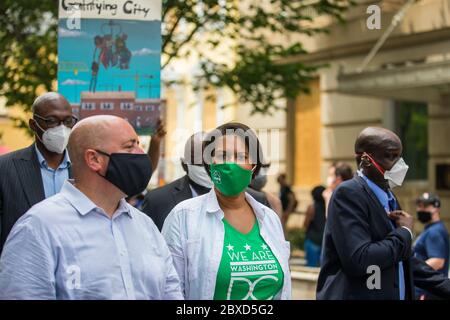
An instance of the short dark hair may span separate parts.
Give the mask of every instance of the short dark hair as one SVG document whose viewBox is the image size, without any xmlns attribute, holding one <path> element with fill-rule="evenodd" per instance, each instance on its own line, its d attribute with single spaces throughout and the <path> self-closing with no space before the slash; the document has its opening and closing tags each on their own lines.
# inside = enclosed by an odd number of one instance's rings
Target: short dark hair
<svg viewBox="0 0 450 320">
<path fill-rule="evenodd" d="M 338 177 L 342 177 L 340 178 L 344 181 L 349 180 L 353 178 L 353 171 L 350 165 L 346 163 L 342 162 L 339 162 L 334 165 L 335 169 L 335 176 Z"/>
<path fill-rule="evenodd" d="M 244 142 L 246 149 L 250 154 L 250 158 L 253 164 L 256 164 L 256 168 L 253 172 L 252 180 L 257 175 L 263 164 L 262 161 L 263 158 L 262 147 L 256 134 L 251 128 L 244 124 L 236 122 L 231 122 L 222 125 L 213 130 L 206 135 L 203 142 L 202 149 L 204 167 L 210 176 L 210 165 L 212 162 L 212 157 L 215 151 L 215 143 L 217 136 L 235 135 L 241 138 Z M 205 154 L 205 151 L 214 143 L 214 148 L 212 148 L 210 154 Z"/>
</svg>

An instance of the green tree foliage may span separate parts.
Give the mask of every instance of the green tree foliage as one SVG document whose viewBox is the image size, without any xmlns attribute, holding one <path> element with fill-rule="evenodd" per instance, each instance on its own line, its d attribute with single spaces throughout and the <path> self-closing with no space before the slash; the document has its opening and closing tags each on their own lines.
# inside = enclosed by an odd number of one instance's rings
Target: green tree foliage
<svg viewBox="0 0 450 320">
<path fill-rule="evenodd" d="M 326 15 L 342 21 L 342 14 L 351 4 L 351 0 L 251 0 L 247 1 L 215 0 L 163 0 L 162 20 L 163 24 L 162 38 L 163 68 L 169 65 L 172 60 L 183 57 L 200 48 L 200 71 L 197 76 L 196 87 L 211 85 L 231 88 L 240 103 L 251 103 L 254 112 L 269 113 L 277 108 L 275 104 L 276 99 L 282 97 L 293 98 L 303 91 L 307 91 L 307 83 L 312 77 L 317 67 L 306 66 L 300 63 L 279 66 L 276 62 L 280 58 L 305 52 L 300 42 L 287 40 L 294 39 L 300 34 L 311 35 L 328 31 L 323 28 L 315 28 L 309 23 L 317 17 Z M 28 112 L 38 89 L 52 90 L 55 84 L 57 69 L 57 0 L 1 0 L 0 8 L 0 95 L 5 97 L 7 106 L 20 105 Z M 219 52 L 220 44 L 228 40 L 233 40 L 233 63 L 224 64 L 223 53 Z M 272 41 L 275 35 L 283 35 L 283 41 Z M 18 119 L 18 125 L 26 127 L 26 123 Z"/>
<path fill-rule="evenodd" d="M 0 5 L 0 95 L 6 99 L 6 106 L 22 105 L 25 111 L 29 111 L 36 94 L 38 88 L 50 91 L 56 78 L 57 68 L 57 60 L 56 56 L 57 48 L 57 6 L 55 1 L 47 0 L 1 0 Z M 22 119 L 15 119 L 17 126 L 27 128 L 27 123 Z"/>
</svg>

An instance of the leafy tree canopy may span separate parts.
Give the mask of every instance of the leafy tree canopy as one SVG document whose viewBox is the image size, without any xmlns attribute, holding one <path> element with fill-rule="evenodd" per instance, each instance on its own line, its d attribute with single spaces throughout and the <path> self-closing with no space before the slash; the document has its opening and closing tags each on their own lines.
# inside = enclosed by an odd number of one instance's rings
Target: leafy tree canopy
<svg viewBox="0 0 450 320">
<path fill-rule="evenodd" d="M 279 97 L 294 98 L 301 92 L 307 92 L 307 85 L 317 68 L 297 63 L 286 65 L 279 65 L 275 62 L 280 58 L 305 52 L 301 43 L 295 40 L 301 34 L 310 36 L 318 33 L 327 32 L 326 28 L 317 28 L 311 23 L 316 17 L 327 16 L 343 21 L 342 14 L 352 4 L 351 0 L 251 0 L 247 1 L 215 0 L 162 0 L 163 6 L 162 19 L 163 23 L 162 34 L 163 69 L 175 59 L 184 57 L 199 48 L 200 70 L 196 80 L 196 87 L 211 85 L 230 88 L 240 103 L 250 103 L 253 107 L 253 112 L 270 113 L 276 109 L 275 102 Z M 58 0 L 1 0 L 0 5 L 0 95 L 6 98 L 6 106 L 19 105 L 28 113 L 38 91 L 54 89 L 57 72 L 57 22 Z M 219 50 L 224 41 L 232 43 L 233 63 L 224 63 L 223 54 Z M 28 127 L 23 120 L 17 119 L 19 126 Z M 276 41 L 274 37 L 282 35 L 281 41 Z"/>
</svg>

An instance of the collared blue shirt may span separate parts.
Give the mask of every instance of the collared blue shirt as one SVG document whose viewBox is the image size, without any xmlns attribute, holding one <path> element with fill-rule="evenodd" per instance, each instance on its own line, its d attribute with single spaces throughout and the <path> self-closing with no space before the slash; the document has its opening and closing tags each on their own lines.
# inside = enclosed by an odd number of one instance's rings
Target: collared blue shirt
<svg viewBox="0 0 450 320">
<path fill-rule="evenodd" d="M 424 230 L 417 239 L 414 245 L 414 255 L 421 260 L 425 261 L 431 258 L 437 258 L 444 259 L 444 264 L 443 268 L 437 271 L 441 273 L 448 278 L 450 249 L 449 236 L 447 229 L 442 221 L 438 221 L 426 225 Z M 416 297 L 419 297 L 424 294 L 429 295 L 429 293 L 422 289 L 415 287 Z"/>
<path fill-rule="evenodd" d="M 179 279 L 173 264 L 170 252 L 162 236 L 150 218 L 130 205 L 123 199 L 111 218 L 70 182 L 66 180 L 60 193 L 33 206 L 14 226 L 6 242 L 0 261 L 0 299 L 182 299 Z"/>
<path fill-rule="evenodd" d="M 35 146 L 44 188 L 45 196 L 47 198 L 56 194 L 60 191 L 64 183 L 69 177 L 69 170 L 71 163 L 68 154 L 67 150 L 64 151 L 64 157 L 62 161 L 56 170 L 48 166 L 48 164 L 36 145 Z"/>
<path fill-rule="evenodd" d="M 391 191 L 389 189 L 387 192 L 385 191 L 376 184 L 373 182 L 363 174 L 361 172 L 360 176 L 365 180 L 369 187 L 376 196 L 379 201 L 387 213 L 388 213 L 395 210 L 390 208 L 389 203 L 395 201 L 395 199 Z"/>
<path fill-rule="evenodd" d="M 390 190 L 385 191 L 372 181 L 368 178 L 360 171 L 358 171 L 358 175 L 364 179 L 383 207 L 387 213 L 397 209 L 396 201 L 394 196 Z M 401 260 L 399 263 L 399 284 L 400 300 L 405 300 L 405 284 L 403 264 Z M 392 224 L 392 228 L 395 228 L 394 224 Z"/>
</svg>

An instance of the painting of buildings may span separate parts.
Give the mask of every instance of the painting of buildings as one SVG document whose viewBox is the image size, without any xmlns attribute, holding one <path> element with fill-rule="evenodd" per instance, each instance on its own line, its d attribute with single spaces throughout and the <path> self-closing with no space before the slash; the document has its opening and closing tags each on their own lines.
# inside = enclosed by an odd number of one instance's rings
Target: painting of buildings
<svg viewBox="0 0 450 320">
<path fill-rule="evenodd" d="M 81 119 L 91 116 L 98 115 L 113 115 L 121 117 L 127 120 L 136 130 L 139 135 L 151 135 L 155 127 L 157 120 L 162 117 L 164 105 L 164 101 L 160 99 L 137 99 L 134 91 L 99 91 L 97 92 L 81 92 L 81 103 L 72 103 L 72 110 L 75 116 Z"/>
</svg>

